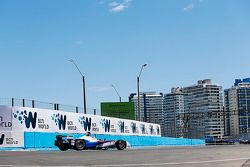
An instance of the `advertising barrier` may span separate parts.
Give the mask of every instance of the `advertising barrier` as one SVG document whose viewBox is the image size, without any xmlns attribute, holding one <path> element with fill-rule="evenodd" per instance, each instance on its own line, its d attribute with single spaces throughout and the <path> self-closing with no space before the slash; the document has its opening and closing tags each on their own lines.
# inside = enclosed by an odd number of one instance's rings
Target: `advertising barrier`
<svg viewBox="0 0 250 167">
<path fill-rule="evenodd" d="M 1 131 L 0 134 L 0 147 L 24 147 L 24 132 L 20 132 L 6 131 Z"/>
<path fill-rule="evenodd" d="M 149 146 L 172 145 L 200 145 L 205 144 L 203 140 L 180 139 L 161 137 L 160 125 L 131 120 L 114 118 L 101 116 L 78 113 L 73 113 L 61 111 L 23 107 L 16 107 L 0 106 L 0 150 L 21 148 L 19 149 L 40 149 L 44 148 L 51 149 L 57 149 L 54 145 L 55 136 L 59 134 L 67 135 L 71 135 L 75 137 L 79 137 L 89 131 L 97 137 L 101 139 L 122 139 L 128 141 L 133 146 Z"/>
<path fill-rule="evenodd" d="M 11 108 L 7 106 L 0 106 L 0 131 L 8 131 L 12 130 L 12 117 Z"/>
<path fill-rule="evenodd" d="M 160 125 L 156 124 L 146 123 L 137 121 L 122 119 L 93 115 L 78 113 L 72 113 L 61 111 L 41 109 L 37 109 L 24 107 L 12 107 L 12 131 L 41 132 L 48 132 L 71 133 L 85 133 L 89 131 L 95 134 L 100 134 L 123 135 L 129 135 L 152 136 L 161 136 Z"/>
</svg>

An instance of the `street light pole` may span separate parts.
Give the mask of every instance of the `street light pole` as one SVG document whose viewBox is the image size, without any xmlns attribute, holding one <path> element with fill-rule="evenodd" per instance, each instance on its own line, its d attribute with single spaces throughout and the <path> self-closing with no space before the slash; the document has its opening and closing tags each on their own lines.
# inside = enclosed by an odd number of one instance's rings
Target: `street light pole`
<svg viewBox="0 0 250 167">
<path fill-rule="evenodd" d="M 137 106 L 138 112 L 138 116 L 137 120 L 140 121 L 140 101 L 139 88 L 139 77 L 137 77 L 137 99 L 138 105 L 137 103 L 138 108 Z"/>
<path fill-rule="evenodd" d="M 83 95 L 84 105 L 83 103 L 84 114 L 88 113 L 86 111 L 86 101 L 85 86 L 85 78 L 83 74 L 82 73 L 73 59 L 70 59 L 69 61 L 74 64 L 77 69 L 82 77 L 83 87 Z"/>
<path fill-rule="evenodd" d="M 138 101 L 137 99 L 138 103 L 138 116 L 137 120 L 140 121 L 141 120 L 140 107 L 140 93 L 139 86 L 140 78 L 143 68 L 147 66 L 147 64 L 143 64 L 141 67 L 139 75 L 137 77 L 137 93 Z"/>
<path fill-rule="evenodd" d="M 85 84 L 85 78 L 86 77 L 82 76 L 83 84 L 83 92 L 84 106 L 84 114 L 87 114 L 86 105 L 86 93 L 85 89 L 86 91 Z"/>
<path fill-rule="evenodd" d="M 121 101 L 121 97 L 118 92 L 114 85 L 110 85 L 113 87 L 117 94 L 119 98 L 120 103 Z"/>
</svg>

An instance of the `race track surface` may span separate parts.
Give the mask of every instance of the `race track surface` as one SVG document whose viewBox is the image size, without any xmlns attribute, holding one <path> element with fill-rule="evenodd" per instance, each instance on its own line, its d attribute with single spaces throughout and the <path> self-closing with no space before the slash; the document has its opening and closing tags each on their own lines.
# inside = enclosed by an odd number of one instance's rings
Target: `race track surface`
<svg viewBox="0 0 250 167">
<path fill-rule="evenodd" d="M 189 147 L 162 147 L 156 148 L 136 149 L 132 149 L 123 151 L 113 150 L 96 150 L 74 151 L 60 152 L 62 151 L 0 151 L 0 166 L 77 166 L 112 167 L 135 166 L 133 167 L 142 166 L 157 166 L 161 167 L 166 166 L 175 167 L 179 166 L 192 167 L 210 166 L 223 167 L 250 167 L 250 145 L 228 145 L 224 146 L 211 146 Z"/>
</svg>

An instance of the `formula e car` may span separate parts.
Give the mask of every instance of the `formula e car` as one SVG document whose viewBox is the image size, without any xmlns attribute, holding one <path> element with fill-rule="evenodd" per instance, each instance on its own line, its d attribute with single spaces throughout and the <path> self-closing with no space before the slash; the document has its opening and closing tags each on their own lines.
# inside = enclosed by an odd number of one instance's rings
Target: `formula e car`
<svg viewBox="0 0 250 167">
<path fill-rule="evenodd" d="M 239 140 L 239 144 L 250 144 L 250 140 L 245 138 Z"/>
<path fill-rule="evenodd" d="M 62 151 L 67 151 L 68 149 L 81 150 L 92 149 L 96 149 L 105 150 L 111 148 L 115 148 L 119 150 L 123 150 L 127 148 L 129 144 L 126 141 L 122 140 L 99 140 L 91 136 L 88 136 L 86 135 L 79 138 L 75 139 L 71 136 L 56 135 L 55 145 Z"/>
</svg>

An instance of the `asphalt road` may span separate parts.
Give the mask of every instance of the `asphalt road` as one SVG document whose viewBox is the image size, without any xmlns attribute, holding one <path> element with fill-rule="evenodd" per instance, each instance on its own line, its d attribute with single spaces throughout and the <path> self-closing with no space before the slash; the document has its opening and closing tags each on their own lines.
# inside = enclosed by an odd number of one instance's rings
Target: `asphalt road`
<svg viewBox="0 0 250 167">
<path fill-rule="evenodd" d="M 250 145 L 228 145 L 226 146 L 211 146 L 189 147 L 164 147 L 156 148 L 136 149 L 132 149 L 123 151 L 113 150 L 100 150 L 72 151 L 63 152 L 57 151 L 0 151 L 0 166 L 84 166 L 107 167 L 140 166 L 157 166 L 161 167 L 165 166 L 174 167 L 178 166 L 193 167 L 206 167 L 210 166 L 223 167 L 250 167 Z"/>
</svg>

